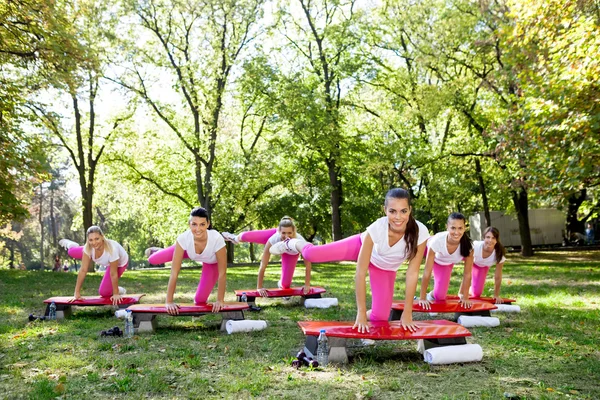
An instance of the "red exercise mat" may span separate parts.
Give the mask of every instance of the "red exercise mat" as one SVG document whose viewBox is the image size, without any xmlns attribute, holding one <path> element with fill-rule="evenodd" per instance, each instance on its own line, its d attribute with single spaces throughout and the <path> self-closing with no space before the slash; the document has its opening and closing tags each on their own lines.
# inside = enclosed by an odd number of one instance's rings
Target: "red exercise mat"
<svg viewBox="0 0 600 400">
<path fill-rule="evenodd" d="M 273 288 L 265 289 L 267 292 L 267 297 L 282 297 L 301 296 L 305 296 L 324 293 L 327 291 L 321 287 L 311 287 L 308 294 L 304 294 L 303 287 L 293 287 L 286 289 Z M 241 296 L 245 292 L 248 297 L 261 297 L 260 293 L 255 289 L 251 290 L 236 290 L 235 292 L 236 296 Z"/>
<path fill-rule="evenodd" d="M 466 313 L 492 310 L 497 308 L 496 305 L 486 302 L 475 300 L 472 301 L 472 308 L 464 308 L 457 300 L 435 301 L 431 302 L 431 309 L 425 309 L 418 304 L 418 300 L 414 300 L 413 305 L 413 312 L 425 312 L 452 313 L 457 312 Z M 405 300 L 397 300 L 392 302 L 392 309 L 397 310 L 404 310 Z"/>
<path fill-rule="evenodd" d="M 168 314 L 165 304 L 136 304 L 138 305 L 132 305 L 126 309 L 136 313 Z M 185 304 L 181 303 L 179 310 L 179 314 L 194 313 L 212 313 L 212 303 L 206 303 L 197 305 L 195 304 Z M 219 312 L 237 311 L 249 309 L 249 307 L 245 302 L 227 302 Z"/>
<path fill-rule="evenodd" d="M 56 304 L 66 305 L 85 306 L 94 306 L 113 305 L 110 297 L 92 296 L 81 296 L 84 297 L 80 300 L 76 300 L 72 302 L 68 301 L 73 298 L 73 296 L 63 296 L 59 297 L 52 297 L 43 301 L 48 304 L 53 302 Z M 117 305 L 125 305 L 138 303 L 141 297 L 142 297 L 146 294 L 127 294 L 121 297 L 121 302 Z"/>
<path fill-rule="evenodd" d="M 326 329 L 326 336 L 333 337 L 363 339 L 386 340 L 401 340 L 434 339 L 464 337 L 471 336 L 471 333 L 463 326 L 453 322 L 444 320 L 436 320 L 432 321 L 414 321 L 418 328 L 416 332 L 405 331 L 400 321 L 387 321 L 369 322 L 369 332 L 365 333 L 359 333 L 357 329 L 353 329 L 354 322 L 314 321 L 300 321 L 298 324 L 305 335 L 318 336 L 321 329 Z"/>
</svg>

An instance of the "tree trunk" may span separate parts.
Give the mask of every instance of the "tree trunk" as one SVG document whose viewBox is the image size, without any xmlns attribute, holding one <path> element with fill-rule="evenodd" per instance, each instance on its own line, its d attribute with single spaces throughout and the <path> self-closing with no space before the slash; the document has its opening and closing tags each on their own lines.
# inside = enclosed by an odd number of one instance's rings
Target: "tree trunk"
<svg viewBox="0 0 600 400">
<path fill-rule="evenodd" d="M 54 191 L 55 190 L 51 189 L 50 194 L 50 206 L 49 210 L 50 214 L 51 231 L 52 235 L 53 248 L 58 248 L 58 244 L 57 237 L 58 234 L 57 229 L 56 219 L 54 213 Z M 51 187 L 52 189 L 52 185 L 51 183 Z"/>
<path fill-rule="evenodd" d="M 475 158 L 476 172 L 482 197 L 484 211 L 486 222 L 486 228 L 491 226 L 491 217 L 490 213 L 489 206 L 485 184 L 483 178 L 480 161 L 479 158 Z"/>
<path fill-rule="evenodd" d="M 227 264 L 233 264 L 234 260 L 234 244 L 230 242 L 226 242 Z"/>
<path fill-rule="evenodd" d="M 528 198 L 526 189 L 522 187 L 521 188 L 512 190 L 511 192 L 514 206 L 517 213 L 521 243 L 521 255 L 527 257 L 533 256 L 534 252 L 533 251 L 528 215 Z"/>
<path fill-rule="evenodd" d="M 15 254 L 14 248 L 15 246 L 14 241 L 11 240 L 9 243 L 10 259 L 10 263 L 9 267 L 10 269 L 14 269 L 15 268 L 14 261 L 14 252 Z"/>
<path fill-rule="evenodd" d="M 579 208 L 586 198 L 587 194 L 587 190 L 584 188 L 578 192 L 571 194 L 568 198 L 568 208 L 566 224 L 567 238 L 570 238 L 571 234 L 576 232 L 583 233 L 585 229 L 584 222 L 578 219 L 578 212 Z"/>
<path fill-rule="evenodd" d="M 342 193 L 342 185 L 339 168 L 334 157 L 331 154 L 327 161 L 328 170 L 331 189 L 330 200 L 332 215 L 332 229 L 333 241 L 337 241 L 342 239 L 341 209 L 343 200 Z"/>
<path fill-rule="evenodd" d="M 43 211 L 43 184 L 40 184 L 40 200 L 39 213 L 40 235 L 40 271 L 44 271 L 44 236 L 43 215 L 42 217 Z"/>
<path fill-rule="evenodd" d="M 255 250 L 254 243 L 249 243 L 249 253 L 251 262 L 253 263 L 256 261 Z"/>
</svg>

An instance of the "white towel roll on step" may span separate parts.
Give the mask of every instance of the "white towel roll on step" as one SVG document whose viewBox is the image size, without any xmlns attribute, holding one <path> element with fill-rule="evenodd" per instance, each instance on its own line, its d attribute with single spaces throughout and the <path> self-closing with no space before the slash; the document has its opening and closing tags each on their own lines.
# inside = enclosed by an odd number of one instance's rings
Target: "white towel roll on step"
<svg viewBox="0 0 600 400">
<path fill-rule="evenodd" d="M 256 331 L 266 329 L 267 325 L 266 321 L 262 320 L 228 320 L 226 323 L 226 330 L 228 334 L 240 332 L 245 332 Z"/>
<path fill-rule="evenodd" d="M 482 361 L 483 353 L 481 346 L 477 344 L 465 344 L 463 345 L 454 345 L 431 348 L 424 351 L 424 360 L 428 363 L 434 365 L 439 365 L 457 363 L 476 362 Z"/>
<path fill-rule="evenodd" d="M 461 315 L 458 319 L 458 323 L 468 328 L 471 327 L 495 327 L 499 326 L 500 322 L 498 318 L 496 317 L 472 316 Z"/>
<path fill-rule="evenodd" d="M 305 308 L 327 308 L 335 306 L 338 306 L 338 299 L 336 298 L 308 298 L 310 299 L 305 299 L 304 304 Z"/>
<path fill-rule="evenodd" d="M 489 311 L 494 312 L 511 312 L 518 313 L 521 311 L 519 305 L 500 304 L 496 304 L 497 308 Z"/>
</svg>

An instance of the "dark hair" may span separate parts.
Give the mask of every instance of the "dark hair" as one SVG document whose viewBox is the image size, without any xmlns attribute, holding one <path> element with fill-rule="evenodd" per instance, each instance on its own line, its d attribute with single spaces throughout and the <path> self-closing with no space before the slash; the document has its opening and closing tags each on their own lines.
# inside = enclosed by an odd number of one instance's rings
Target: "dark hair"
<svg viewBox="0 0 600 400">
<path fill-rule="evenodd" d="M 419 228 L 413 215 L 412 211 L 410 194 L 407 190 L 399 188 L 393 188 L 386 193 L 384 205 L 387 209 L 389 199 L 406 199 L 408 203 L 410 210 L 409 218 L 406 226 L 406 230 L 404 235 L 404 239 L 406 243 L 406 252 L 408 261 L 412 260 L 416 256 L 418 248 L 418 244 Z"/>
<path fill-rule="evenodd" d="M 201 207 L 194 207 L 190 213 L 189 219 L 191 220 L 192 217 L 207 218 L 205 219 L 209 222 L 209 226 L 208 229 L 213 229 L 212 224 L 210 220 L 208 211 L 205 208 Z"/>
<path fill-rule="evenodd" d="M 487 235 L 487 233 L 492 233 L 492 234 L 496 240 L 496 243 L 494 249 L 496 257 L 496 263 L 500 263 L 500 262 L 505 255 L 506 251 L 504 247 L 500 241 L 499 235 L 499 231 L 497 228 L 493 227 L 489 226 L 491 227 L 486 228 L 483 233 L 483 236 Z"/>
<path fill-rule="evenodd" d="M 472 242 L 466 231 L 461 238 L 460 241 L 461 257 L 465 257 L 469 256 L 473 247 Z M 466 224 L 466 218 L 462 213 L 454 212 L 448 216 L 448 222 L 451 220 L 462 220 Z"/>
</svg>

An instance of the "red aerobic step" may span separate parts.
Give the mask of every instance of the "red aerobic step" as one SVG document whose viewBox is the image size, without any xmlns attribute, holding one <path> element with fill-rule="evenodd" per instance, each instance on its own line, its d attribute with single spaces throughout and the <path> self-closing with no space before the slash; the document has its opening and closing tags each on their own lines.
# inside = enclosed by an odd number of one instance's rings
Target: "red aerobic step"
<svg viewBox="0 0 600 400">
<path fill-rule="evenodd" d="M 463 326 L 453 322 L 444 320 L 435 320 L 431 321 L 416 321 L 415 323 L 418 327 L 417 332 L 411 332 L 404 329 L 400 321 L 387 321 L 369 322 L 369 332 L 363 333 L 359 333 L 357 329 L 353 329 L 354 322 L 314 321 L 299 321 L 298 324 L 305 335 L 318 336 L 321 329 L 325 329 L 327 336 L 332 337 L 381 340 L 401 340 L 434 339 L 464 337 L 471 336 L 471 333 Z"/>
<path fill-rule="evenodd" d="M 267 297 L 282 297 L 301 296 L 305 296 L 324 293 L 327 291 L 321 287 L 311 287 L 308 294 L 304 294 L 303 287 L 293 287 L 286 289 L 273 288 L 265 289 L 267 292 Z M 246 293 L 247 297 L 261 297 L 260 293 L 255 289 L 250 290 L 235 290 L 236 296 L 242 296 L 242 293 Z"/>
<path fill-rule="evenodd" d="M 431 302 L 431 309 L 425 309 L 418 304 L 418 300 L 414 300 L 413 305 L 413 312 L 426 312 L 449 313 L 461 312 L 462 313 L 485 311 L 496 309 L 496 305 L 486 302 L 474 300 L 473 299 L 471 308 L 464 308 L 457 300 L 435 301 Z M 404 310 L 405 302 L 404 300 L 392 301 L 392 309 L 397 310 Z"/>
<path fill-rule="evenodd" d="M 136 304 L 138 305 L 132 305 L 126 309 L 136 313 L 168 314 L 165 304 Z M 194 313 L 211 313 L 213 307 L 211 303 L 198 304 L 200 305 L 192 304 L 179 304 L 179 314 Z M 246 310 L 249 308 L 248 303 L 241 302 L 226 302 L 219 312 L 237 311 Z"/>
<path fill-rule="evenodd" d="M 92 296 L 82 296 L 82 299 L 71 302 L 70 301 L 74 296 L 62 296 L 60 297 L 52 297 L 45 300 L 43 302 L 49 304 L 53 302 L 56 304 L 66 305 L 83 306 L 96 306 L 113 305 L 110 297 Z M 125 305 L 138 303 L 141 297 L 142 297 L 146 294 L 128 294 L 121 297 L 121 301 L 118 305 Z"/>
</svg>

